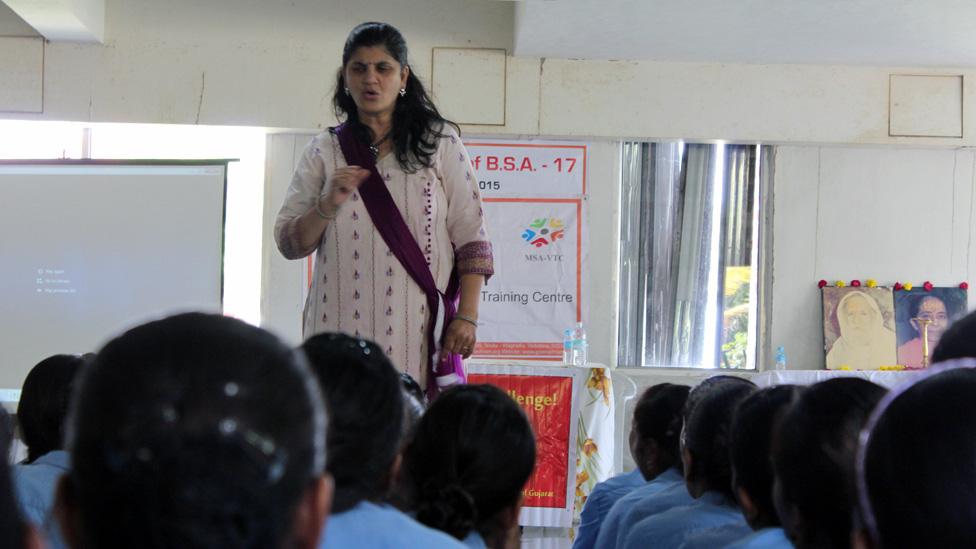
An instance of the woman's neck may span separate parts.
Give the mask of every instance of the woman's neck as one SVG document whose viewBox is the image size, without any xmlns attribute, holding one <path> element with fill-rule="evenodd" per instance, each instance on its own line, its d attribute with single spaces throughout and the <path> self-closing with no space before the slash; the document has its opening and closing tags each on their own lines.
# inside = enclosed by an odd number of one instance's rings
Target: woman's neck
<svg viewBox="0 0 976 549">
<path fill-rule="evenodd" d="M 374 142 L 382 140 L 389 134 L 392 128 L 392 112 L 388 112 L 372 114 L 364 113 L 360 111 L 359 116 L 360 121 L 371 130 Z"/>
</svg>

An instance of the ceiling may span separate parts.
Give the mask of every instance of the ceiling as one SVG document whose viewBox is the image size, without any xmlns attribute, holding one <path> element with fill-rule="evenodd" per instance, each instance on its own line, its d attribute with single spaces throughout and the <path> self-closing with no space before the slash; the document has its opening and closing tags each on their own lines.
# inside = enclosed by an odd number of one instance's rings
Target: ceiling
<svg viewBox="0 0 976 549">
<path fill-rule="evenodd" d="M 904 67 L 976 67 L 976 0 L 515 0 L 513 53 L 517 56 L 592 59 L 642 59 L 679 62 L 895 66 Z M 36 29 L 49 40 L 101 41 L 104 0 L 0 0 L 0 35 L 38 35 Z M 30 20 L 26 22 L 13 12 L 18 11 Z"/>
<path fill-rule="evenodd" d="M 31 36 L 33 37 L 40 36 L 36 31 L 1 0 L 0 1 L 0 36 Z"/>
<path fill-rule="evenodd" d="M 719 63 L 859 65 L 918 67 L 976 67 L 976 0 L 550 0 L 517 2 L 514 53 L 519 56 L 595 59 L 645 59 L 666 61 Z"/>
<path fill-rule="evenodd" d="M 18 32 L 16 27 L 26 25 L 50 41 L 88 42 L 100 43 L 104 41 L 105 0 L 0 0 L 4 6 L 0 6 L 0 30 L 14 28 L 10 35 L 17 36 L 24 36 L 23 28 Z"/>
</svg>

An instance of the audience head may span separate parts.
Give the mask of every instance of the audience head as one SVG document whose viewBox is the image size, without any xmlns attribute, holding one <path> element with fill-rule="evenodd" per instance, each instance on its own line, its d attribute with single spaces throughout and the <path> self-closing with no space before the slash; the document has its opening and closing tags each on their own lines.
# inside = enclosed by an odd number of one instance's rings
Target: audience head
<svg viewBox="0 0 976 549">
<path fill-rule="evenodd" d="M 64 426 L 75 379 L 89 355 L 84 356 L 61 354 L 46 358 L 33 367 L 25 379 L 17 409 L 17 416 L 23 441 L 27 448 L 27 463 L 31 463 L 40 457 L 52 451 L 64 449 Z"/>
<path fill-rule="evenodd" d="M 5 410 L 0 406 L 0 462 L 0 540 L 4 540 L 4 546 L 16 548 L 36 547 L 40 545 L 36 534 L 23 518 L 15 496 L 14 486 L 12 480 L 9 460 L 13 431 L 12 420 Z"/>
<path fill-rule="evenodd" d="M 235 319 L 191 312 L 139 326 L 110 341 L 83 371 L 68 420 L 67 445 L 72 456 L 72 470 L 58 485 L 58 513 L 65 538 L 72 547 L 239 548 L 312 547 L 317 544 L 329 503 L 330 485 L 325 473 L 325 413 L 319 390 L 303 359 L 271 334 Z"/>
<path fill-rule="evenodd" d="M 426 396 L 418 384 L 409 374 L 400 373 L 400 377 L 403 391 L 404 414 L 397 459 L 402 463 L 402 457 L 413 438 L 414 433 L 421 418 L 426 410 L 427 404 Z M 410 489 L 403 473 L 402 467 L 396 467 L 391 489 L 387 497 L 386 502 L 402 510 L 408 510 Z"/>
<path fill-rule="evenodd" d="M 772 496 L 774 477 L 770 452 L 774 426 L 781 415 L 799 394 L 801 388 L 791 385 L 779 385 L 760 390 L 747 397 L 740 403 L 733 416 L 730 441 L 730 451 L 732 466 L 732 485 L 737 499 L 750 526 L 754 529 L 779 526 L 780 522 L 775 509 Z"/>
<path fill-rule="evenodd" d="M 879 406 L 861 437 L 858 474 L 859 510 L 866 532 L 859 532 L 859 538 L 866 547 L 970 547 L 976 537 L 976 421 L 976 368 L 976 361 L 970 359 L 949 364 L 967 367 L 945 370 L 941 368 L 908 387 L 886 397 Z"/>
<path fill-rule="evenodd" d="M 448 389 L 435 400 L 422 418 L 406 457 L 407 476 L 412 484 L 414 510 L 419 521 L 462 540 L 473 531 L 480 534 L 489 548 L 505 547 L 516 531 L 523 488 L 533 470 L 536 456 L 534 436 L 524 412 L 511 398 L 498 388 L 488 385 L 467 385 Z"/>
<path fill-rule="evenodd" d="M 426 395 L 416 380 L 408 374 L 404 373 L 400 373 L 401 386 L 403 391 L 405 415 L 403 425 L 403 434 L 400 447 L 404 447 L 412 439 L 412 435 L 415 428 L 426 409 L 428 402 Z"/>
<path fill-rule="evenodd" d="M 775 474 L 774 497 L 777 512 L 789 537 L 798 548 L 823 547 L 849 548 L 854 505 L 854 461 L 858 434 L 874 407 L 887 391 L 880 386 L 860 378 L 834 378 L 811 386 L 803 390 L 796 402 L 786 411 L 774 434 L 773 461 Z"/>
<path fill-rule="evenodd" d="M 960 358 L 976 358 L 976 310 L 953 323 L 942 335 L 932 354 L 932 364 Z"/>
<path fill-rule="evenodd" d="M 387 496 L 394 476 L 403 425 L 404 403 L 400 377 L 392 364 L 380 348 L 372 342 L 338 333 L 322 333 L 309 338 L 302 347 L 321 386 L 330 418 L 327 441 L 329 458 L 328 469 L 335 482 L 333 513 L 343 512 L 366 500 L 380 500 Z"/>
<path fill-rule="evenodd" d="M 756 386 L 748 381 L 730 376 L 720 376 L 706 379 L 690 393 L 685 408 L 685 421 L 682 433 L 682 454 L 685 481 L 689 492 L 696 499 L 708 491 L 720 492 L 732 500 L 733 496 L 731 482 L 731 465 L 729 457 L 729 432 L 735 407 L 745 398 L 756 390 Z"/>
<path fill-rule="evenodd" d="M 700 401 L 716 387 L 728 385 L 741 385 L 749 387 L 756 388 L 754 383 L 746 379 L 740 377 L 728 375 L 716 375 L 705 379 L 691 389 L 685 403 L 682 413 L 682 421 L 686 422 L 691 413 Z"/>
<path fill-rule="evenodd" d="M 682 411 L 690 390 L 687 386 L 662 383 L 648 388 L 642 395 L 635 406 L 629 440 L 631 454 L 638 468 L 645 479 L 653 479 L 671 467 L 681 468 L 681 460 L 679 442 L 682 423 Z"/>
</svg>

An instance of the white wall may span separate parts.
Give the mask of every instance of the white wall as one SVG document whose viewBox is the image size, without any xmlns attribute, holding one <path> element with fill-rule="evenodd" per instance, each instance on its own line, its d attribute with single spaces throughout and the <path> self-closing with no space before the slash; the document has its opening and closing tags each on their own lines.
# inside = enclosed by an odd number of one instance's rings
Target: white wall
<svg viewBox="0 0 976 549">
<path fill-rule="evenodd" d="M 513 3 L 476 0 L 368 0 L 352 3 L 335 0 L 297 0 L 287 3 L 232 0 L 154 2 L 150 0 L 107 0 L 106 45 L 47 43 L 44 64 L 44 113 L 31 118 L 78 121 L 223 124 L 284 128 L 317 128 L 331 123 L 330 94 L 344 39 L 352 25 L 370 19 L 388 20 L 401 28 L 410 43 L 414 70 L 424 79 L 430 74 L 432 46 L 512 49 L 514 14 Z M 906 67 L 855 67 L 796 65 L 752 65 L 520 58 L 509 58 L 506 80 L 506 126 L 469 126 L 468 131 L 490 134 L 660 139 L 669 138 L 805 143 L 976 145 L 976 132 L 965 130 L 963 139 L 888 138 L 888 74 L 920 72 Z M 0 11 L 0 28 L 15 34 L 34 34 L 21 23 L 12 22 L 10 12 Z M 956 74 L 972 80 L 976 71 L 947 68 L 922 70 L 926 74 Z M 974 129 L 976 113 L 967 109 L 963 128 Z M 968 85 L 963 98 L 972 100 L 976 91 Z M 28 115 L 0 114 L 12 118 Z"/>
<path fill-rule="evenodd" d="M 273 232 L 276 215 L 282 204 L 296 166 L 312 134 L 275 134 L 268 136 L 266 151 L 266 176 L 263 220 L 261 313 L 262 327 L 272 331 L 294 345 L 300 344 L 302 339 L 303 287 L 304 276 L 303 271 L 307 270 L 305 260 L 286 260 L 278 251 Z"/>
<path fill-rule="evenodd" d="M 824 368 L 823 334 L 820 292 L 815 282 L 874 278 L 881 284 L 930 281 L 936 285 L 956 285 L 976 274 L 976 256 L 972 248 L 974 229 L 973 209 L 976 153 L 968 150 L 947 150 L 817 147 L 781 147 L 777 150 L 773 233 L 772 346 L 785 346 L 791 369 Z M 970 294 L 970 309 L 976 304 L 976 296 Z"/>
<path fill-rule="evenodd" d="M 472 0 L 413 0 L 409 2 L 318 0 L 296 0 L 289 2 L 266 2 L 258 0 L 210 0 L 204 3 L 188 0 L 106 0 L 106 41 L 105 46 L 51 42 L 46 46 L 43 119 L 76 121 L 225 124 L 289 128 L 319 128 L 331 121 L 330 96 L 346 35 L 354 25 L 367 20 L 386 20 L 401 28 L 409 40 L 414 68 L 422 75 L 429 75 L 432 46 L 481 47 L 508 47 L 512 34 L 513 7 L 510 3 Z"/>
</svg>

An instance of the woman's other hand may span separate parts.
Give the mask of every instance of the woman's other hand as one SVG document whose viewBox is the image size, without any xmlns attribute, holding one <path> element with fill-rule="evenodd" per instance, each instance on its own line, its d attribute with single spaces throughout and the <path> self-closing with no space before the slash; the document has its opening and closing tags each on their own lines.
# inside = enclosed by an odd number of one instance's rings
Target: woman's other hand
<svg viewBox="0 0 976 549">
<path fill-rule="evenodd" d="M 470 322 L 459 319 L 454 319 L 449 325 L 445 335 L 442 350 L 446 352 L 459 354 L 466 359 L 470 357 L 475 346 L 476 340 L 476 326 Z"/>
</svg>

